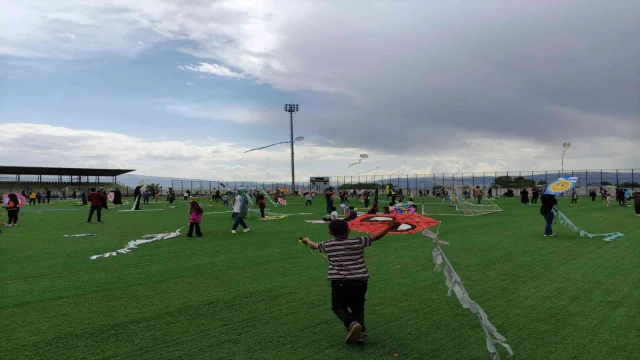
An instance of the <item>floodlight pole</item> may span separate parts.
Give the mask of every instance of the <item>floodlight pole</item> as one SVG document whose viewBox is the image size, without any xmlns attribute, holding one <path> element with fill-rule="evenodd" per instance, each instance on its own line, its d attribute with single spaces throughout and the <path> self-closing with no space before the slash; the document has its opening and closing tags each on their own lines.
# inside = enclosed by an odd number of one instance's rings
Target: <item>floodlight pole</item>
<svg viewBox="0 0 640 360">
<path fill-rule="evenodd" d="M 299 110 L 299 104 L 285 104 L 284 110 L 290 114 L 290 134 L 291 156 L 291 174 L 292 180 L 291 193 L 294 194 L 295 192 L 295 183 L 294 150 L 293 125 L 293 113 Z"/>
</svg>

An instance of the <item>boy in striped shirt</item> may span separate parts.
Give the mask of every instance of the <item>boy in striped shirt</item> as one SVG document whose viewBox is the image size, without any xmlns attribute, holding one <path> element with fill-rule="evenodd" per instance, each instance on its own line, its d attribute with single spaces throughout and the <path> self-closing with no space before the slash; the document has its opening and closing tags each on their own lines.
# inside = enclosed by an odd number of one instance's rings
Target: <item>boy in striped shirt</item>
<svg viewBox="0 0 640 360">
<path fill-rule="evenodd" d="M 348 332 L 346 344 L 365 343 L 364 307 L 367 284 L 369 278 L 364 257 L 364 248 L 371 245 L 373 241 L 379 240 L 387 234 L 391 229 L 400 225 L 394 221 L 390 222 L 388 226 L 378 233 L 371 236 L 363 236 L 349 239 L 350 230 L 346 221 L 342 220 L 334 220 L 329 223 L 329 233 L 335 238 L 317 244 L 306 237 L 299 239 L 311 248 L 326 254 L 329 262 L 328 278 L 331 282 L 332 294 L 332 310 L 343 323 Z"/>
</svg>

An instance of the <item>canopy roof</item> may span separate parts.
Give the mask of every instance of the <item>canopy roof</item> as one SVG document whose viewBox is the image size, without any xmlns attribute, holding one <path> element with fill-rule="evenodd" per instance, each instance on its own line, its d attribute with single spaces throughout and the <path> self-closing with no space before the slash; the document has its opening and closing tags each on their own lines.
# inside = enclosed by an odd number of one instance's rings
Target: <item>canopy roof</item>
<svg viewBox="0 0 640 360">
<path fill-rule="evenodd" d="M 117 176 L 134 171 L 136 170 L 118 169 L 108 169 L 86 168 L 70 168 L 48 167 L 32 167 L 10 166 L 0 166 L 0 175 L 45 175 L 68 176 Z"/>
</svg>

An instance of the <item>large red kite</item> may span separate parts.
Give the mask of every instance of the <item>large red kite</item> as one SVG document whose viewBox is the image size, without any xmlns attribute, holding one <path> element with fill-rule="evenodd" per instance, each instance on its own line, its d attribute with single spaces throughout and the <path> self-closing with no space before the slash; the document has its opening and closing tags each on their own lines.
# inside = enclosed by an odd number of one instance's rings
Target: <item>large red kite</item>
<svg viewBox="0 0 640 360">
<path fill-rule="evenodd" d="M 390 221 L 394 221 L 401 223 L 399 227 L 391 229 L 389 233 L 392 234 L 412 234 L 421 231 L 425 229 L 439 224 L 440 221 L 417 214 L 398 214 L 394 216 L 386 214 L 378 214 L 374 215 L 363 215 L 349 222 L 350 229 L 360 232 L 372 234 L 380 231 L 384 229 Z"/>
</svg>

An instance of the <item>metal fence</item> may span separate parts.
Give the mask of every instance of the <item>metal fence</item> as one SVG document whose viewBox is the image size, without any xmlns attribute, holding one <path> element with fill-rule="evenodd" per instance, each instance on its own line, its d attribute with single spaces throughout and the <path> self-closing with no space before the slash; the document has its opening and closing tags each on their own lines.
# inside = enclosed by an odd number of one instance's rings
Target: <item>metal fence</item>
<svg viewBox="0 0 640 360">
<path fill-rule="evenodd" d="M 510 189 L 515 191 L 533 185 L 544 185 L 553 181 L 560 177 L 578 177 L 576 191 L 581 195 L 585 195 L 592 189 L 617 187 L 635 190 L 640 190 L 640 169 L 601 169 L 599 170 L 570 170 L 483 172 L 457 173 L 423 174 L 362 175 L 346 176 L 331 176 L 329 182 L 325 184 L 312 184 L 308 182 L 296 182 L 295 189 L 300 192 L 313 191 L 323 191 L 330 186 L 336 189 L 363 189 L 375 187 L 383 189 L 388 185 L 396 189 L 402 189 L 406 192 L 410 191 L 415 194 L 420 190 L 433 189 L 442 186 L 455 189 L 479 186 L 484 189 L 493 188 L 498 196 Z M 291 187 L 291 182 L 274 182 L 238 181 L 234 180 L 224 181 L 204 181 L 172 180 L 172 187 L 175 191 L 182 192 L 188 190 L 193 193 L 208 194 L 223 189 L 222 183 L 229 189 L 243 187 L 273 191 L 277 189 L 284 189 L 288 191 Z"/>
</svg>

